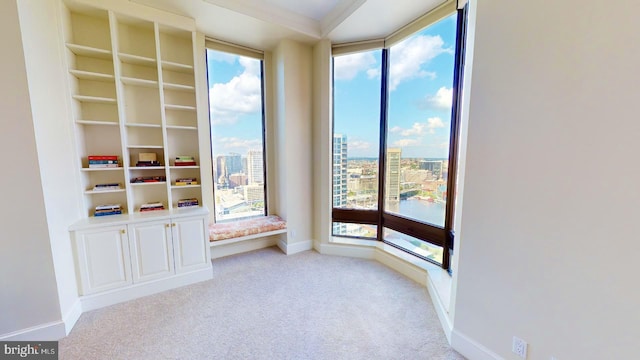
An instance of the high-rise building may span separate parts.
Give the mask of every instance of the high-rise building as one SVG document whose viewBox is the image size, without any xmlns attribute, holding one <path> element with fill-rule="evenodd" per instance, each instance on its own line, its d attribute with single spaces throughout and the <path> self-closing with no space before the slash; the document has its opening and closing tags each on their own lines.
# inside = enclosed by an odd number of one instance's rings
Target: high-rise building
<svg viewBox="0 0 640 360">
<path fill-rule="evenodd" d="M 387 148 L 386 163 L 385 198 L 385 210 L 393 212 L 398 212 L 399 210 L 401 175 L 401 148 Z"/>
<path fill-rule="evenodd" d="M 215 161 L 215 178 L 217 179 L 221 177 L 226 177 L 228 174 L 226 163 L 226 157 L 223 155 L 217 155 Z"/>
<path fill-rule="evenodd" d="M 264 202 L 264 186 L 260 184 L 255 184 L 253 185 L 248 185 L 244 187 L 244 193 L 245 201 L 249 204 L 253 204 L 256 202 Z"/>
<path fill-rule="evenodd" d="M 443 165 L 443 161 L 441 160 L 421 160 L 419 163 L 419 168 L 422 170 L 427 170 L 431 172 L 434 178 L 439 179 L 440 179 L 442 175 Z"/>
<path fill-rule="evenodd" d="M 231 188 L 235 188 L 235 187 L 247 185 L 247 176 L 243 173 L 234 173 L 229 176 L 229 187 Z"/>
<path fill-rule="evenodd" d="M 240 154 L 236 153 L 230 153 L 226 156 L 227 174 L 230 175 L 236 173 L 241 173 L 243 169 L 242 168 L 242 157 Z"/>
<path fill-rule="evenodd" d="M 249 150 L 247 156 L 247 176 L 249 185 L 254 184 L 260 184 L 264 183 L 264 179 L 263 154 L 262 150 Z"/>
<path fill-rule="evenodd" d="M 333 208 L 344 208 L 347 204 L 348 183 L 347 164 L 347 139 L 346 135 L 334 134 L 333 141 Z M 347 231 L 346 228 L 346 224 L 342 223 L 337 224 L 333 223 L 333 235 L 345 235 Z"/>
</svg>

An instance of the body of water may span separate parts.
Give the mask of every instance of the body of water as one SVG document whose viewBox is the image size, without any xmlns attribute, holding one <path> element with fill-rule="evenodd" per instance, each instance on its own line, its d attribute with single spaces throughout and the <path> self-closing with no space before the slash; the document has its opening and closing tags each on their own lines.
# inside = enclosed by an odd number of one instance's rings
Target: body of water
<svg viewBox="0 0 640 360">
<path fill-rule="evenodd" d="M 445 211 L 445 203 L 429 202 L 424 200 L 412 199 L 408 199 L 406 200 L 401 200 L 399 204 L 399 214 L 411 218 L 429 223 L 437 226 L 444 227 Z"/>
</svg>

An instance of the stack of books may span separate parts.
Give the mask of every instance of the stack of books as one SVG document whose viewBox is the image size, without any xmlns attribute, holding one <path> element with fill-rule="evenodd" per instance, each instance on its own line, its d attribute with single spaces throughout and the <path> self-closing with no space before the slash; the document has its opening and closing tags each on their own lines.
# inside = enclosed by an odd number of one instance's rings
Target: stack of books
<svg viewBox="0 0 640 360">
<path fill-rule="evenodd" d="M 89 168 L 116 168 L 119 166 L 118 159 L 118 155 L 88 155 L 88 164 Z"/>
<path fill-rule="evenodd" d="M 119 183 L 106 183 L 104 184 L 97 184 L 93 187 L 93 191 L 100 191 L 117 190 L 121 189 L 121 187 Z"/>
<path fill-rule="evenodd" d="M 192 198 L 190 199 L 182 199 L 178 200 L 178 206 L 179 208 L 188 207 L 192 207 L 200 205 L 197 198 Z"/>
<path fill-rule="evenodd" d="M 195 185 L 199 184 L 198 183 L 196 178 L 177 178 L 175 184 L 176 186 Z"/>
<path fill-rule="evenodd" d="M 175 158 L 175 166 L 196 166 L 195 158 L 192 156 L 188 156 L 180 155 Z"/>
<path fill-rule="evenodd" d="M 157 154 L 153 153 L 140 153 L 138 156 L 138 162 L 136 163 L 136 167 L 143 167 L 158 166 L 162 166 L 158 160 L 157 159 Z"/>
<path fill-rule="evenodd" d="M 99 205 L 95 207 L 94 217 L 95 216 L 97 217 L 102 216 L 115 215 L 122 214 L 121 204 L 108 204 L 106 205 Z"/>
<path fill-rule="evenodd" d="M 142 204 L 140 208 L 140 212 L 145 212 L 152 211 L 163 210 L 165 209 L 163 203 L 159 202 L 154 202 L 152 203 L 148 203 Z"/>
<path fill-rule="evenodd" d="M 140 183 L 159 182 L 165 182 L 167 177 L 163 176 L 147 176 L 145 177 L 136 177 L 131 179 L 131 183 Z"/>
</svg>

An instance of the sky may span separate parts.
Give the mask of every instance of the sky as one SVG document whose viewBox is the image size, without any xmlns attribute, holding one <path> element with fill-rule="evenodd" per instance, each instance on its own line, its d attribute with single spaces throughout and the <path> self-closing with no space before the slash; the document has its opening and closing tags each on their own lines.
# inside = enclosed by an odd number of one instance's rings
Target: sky
<svg viewBox="0 0 640 360">
<path fill-rule="evenodd" d="M 390 48 L 388 129 L 387 147 L 401 147 L 403 158 L 448 158 L 449 134 L 455 46 L 456 19 L 454 15 L 431 26 L 395 45 Z M 334 57 L 334 132 L 347 135 L 348 157 L 377 157 L 379 140 L 381 68 L 382 50 L 375 50 L 367 52 Z"/>
<path fill-rule="evenodd" d="M 226 154 L 233 152 L 246 156 L 248 150 L 262 150 L 262 106 L 261 83 L 261 60 L 229 54 L 208 49 L 207 54 L 210 113 L 214 156 Z"/>
<path fill-rule="evenodd" d="M 453 15 L 391 47 L 390 51 L 388 147 L 402 147 L 402 158 L 447 158 L 448 148 L 454 60 L 456 21 Z M 214 156 L 234 152 L 245 155 L 249 149 L 261 149 L 262 131 L 261 60 L 253 59 L 207 49 L 207 59 L 211 122 Z M 381 68 L 381 50 L 334 57 L 334 121 L 335 133 L 346 134 L 348 141 L 348 157 L 377 157 L 379 139 Z"/>
</svg>

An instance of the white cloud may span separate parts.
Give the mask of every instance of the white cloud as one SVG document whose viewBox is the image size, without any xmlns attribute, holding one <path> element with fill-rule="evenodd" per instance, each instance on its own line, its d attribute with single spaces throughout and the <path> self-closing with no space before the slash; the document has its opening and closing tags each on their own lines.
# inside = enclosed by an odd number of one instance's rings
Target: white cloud
<svg viewBox="0 0 640 360">
<path fill-rule="evenodd" d="M 414 123 L 410 129 L 406 129 L 401 131 L 400 134 L 403 136 L 418 136 L 423 135 L 427 127 L 427 123 Z"/>
<path fill-rule="evenodd" d="M 407 129 L 402 128 L 398 126 L 393 127 L 389 131 L 392 133 L 398 133 L 401 135 L 406 137 L 411 136 L 416 136 L 420 137 L 426 134 L 434 134 L 436 128 L 444 128 L 445 126 L 444 122 L 438 117 L 431 117 L 433 118 L 428 118 L 426 123 L 414 123 L 411 128 Z"/>
<path fill-rule="evenodd" d="M 261 111 L 261 105 L 262 97 L 261 93 L 260 62 L 257 60 L 243 57 L 239 57 L 239 62 L 243 67 L 243 71 L 240 75 L 233 77 L 228 83 L 220 83 L 214 84 L 209 93 L 210 99 L 212 120 L 214 124 L 232 124 L 236 122 L 241 115 L 255 113 Z"/>
<path fill-rule="evenodd" d="M 380 77 L 381 72 L 379 68 L 372 68 L 367 70 L 367 75 L 369 79 L 378 78 Z"/>
<path fill-rule="evenodd" d="M 427 128 L 429 129 L 429 133 L 432 134 L 435 132 L 434 129 L 439 128 L 444 128 L 445 126 L 444 122 L 438 117 L 432 117 L 434 118 L 429 118 L 427 121 Z"/>
<path fill-rule="evenodd" d="M 209 60 L 219 61 L 226 62 L 230 64 L 232 64 L 235 62 L 236 56 L 231 54 L 219 51 L 211 50 L 207 52 L 207 56 Z"/>
<path fill-rule="evenodd" d="M 452 105 L 452 98 L 453 94 L 452 92 L 452 88 L 442 87 L 436 92 L 435 96 L 427 96 L 427 102 L 433 107 L 443 109 L 451 109 Z"/>
<path fill-rule="evenodd" d="M 356 140 L 350 140 L 348 143 L 348 149 L 351 150 L 366 150 L 370 148 L 371 147 L 371 143 L 366 141 Z"/>
<path fill-rule="evenodd" d="M 402 147 L 412 146 L 420 144 L 419 143 L 419 141 L 415 139 L 401 139 L 394 142 L 393 146 Z"/>
<path fill-rule="evenodd" d="M 366 71 L 370 79 L 376 75 L 373 71 L 377 70 L 372 66 L 376 65 L 376 60 L 372 53 L 368 52 L 362 52 L 340 56 L 336 56 L 334 59 L 334 75 L 336 80 L 350 80 L 357 76 L 359 72 Z"/>
<path fill-rule="evenodd" d="M 225 138 L 214 139 L 214 144 L 220 147 L 226 151 L 235 150 L 247 150 L 262 147 L 262 141 L 259 139 L 243 139 L 235 137 L 223 137 Z"/>
<path fill-rule="evenodd" d="M 435 78 L 437 74 L 420 69 L 422 66 L 437 56 L 443 53 L 453 53 L 453 50 L 449 48 L 444 48 L 444 42 L 440 36 L 421 35 L 416 37 L 412 37 L 392 47 L 391 51 L 390 80 L 390 90 L 395 90 L 400 83 L 406 80 L 419 77 L 426 77 Z"/>
</svg>

